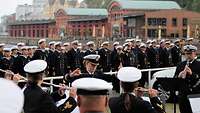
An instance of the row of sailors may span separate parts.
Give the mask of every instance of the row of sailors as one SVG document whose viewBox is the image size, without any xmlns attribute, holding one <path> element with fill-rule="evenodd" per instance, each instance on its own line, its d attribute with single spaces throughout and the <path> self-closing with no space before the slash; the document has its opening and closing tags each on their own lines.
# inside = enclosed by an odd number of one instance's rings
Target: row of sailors
<svg viewBox="0 0 200 113">
<path fill-rule="evenodd" d="M 165 113 L 164 107 L 160 101 L 157 96 L 158 92 L 154 89 L 150 89 L 149 92 L 150 102 L 146 101 L 141 98 L 141 92 L 137 89 L 138 80 L 140 80 L 142 75 L 141 71 L 139 69 L 132 67 L 125 67 L 120 69 L 118 73 L 117 77 L 121 82 L 121 86 L 124 91 L 119 97 L 114 97 L 108 98 L 109 93 L 108 92 L 112 90 L 113 86 L 105 80 L 91 76 L 85 77 L 82 75 L 72 83 L 72 87 L 70 90 L 69 97 L 60 106 L 56 106 L 55 102 L 57 102 L 62 99 L 67 97 L 64 93 L 66 89 L 64 85 L 58 91 L 53 93 L 50 95 L 42 90 L 41 87 L 45 73 L 45 69 L 47 68 L 47 62 L 43 60 L 34 60 L 25 65 L 24 70 L 27 74 L 28 79 L 26 88 L 23 91 L 16 86 L 16 85 L 9 81 L 1 78 L 0 81 L 0 89 L 5 91 L 0 94 L 0 98 L 5 101 L 0 101 L 0 112 L 5 113 L 20 113 L 23 107 L 24 113 L 69 113 L 74 112 L 75 107 L 77 109 L 76 113 L 106 113 L 109 107 L 111 113 L 133 113 L 131 112 L 138 113 Z M 88 60 L 96 60 L 92 56 Z M 96 74 L 92 76 L 104 76 L 102 75 L 96 75 Z M 15 94 L 15 96 L 12 95 Z"/>
<path fill-rule="evenodd" d="M 0 106 L 0 112 L 5 113 L 18 113 L 23 105 L 24 113 L 71 113 L 78 105 L 80 113 L 105 113 L 108 106 L 112 113 L 165 113 L 164 107 L 160 101 L 157 96 L 157 91 L 152 89 L 149 90 L 149 93 L 151 104 L 141 98 L 140 92 L 138 88 L 138 80 L 140 80 L 142 76 L 141 70 L 134 67 L 124 67 L 120 68 L 117 74 L 117 78 L 120 82 L 120 84 L 123 90 L 119 97 L 113 97 L 108 100 L 107 94 L 109 89 L 110 91 L 114 87 L 110 84 L 108 79 L 106 79 L 110 76 L 102 73 L 95 73 L 98 71 L 96 69 L 99 62 L 100 56 L 98 55 L 88 55 L 84 57 L 86 72 L 82 73 L 80 70 L 76 70 L 64 77 L 71 81 L 73 87 L 70 92 L 69 97 L 65 102 L 58 107 L 55 106 L 55 102 L 65 97 L 64 93 L 65 87 L 60 88 L 58 92 L 53 93 L 51 96 L 42 90 L 41 87 L 47 66 L 47 62 L 43 60 L 34 60 L 25 65 L 24 70 L 27 74 L 28 79 L 26 88 L 23 93 L 15 86 L 14 88 L 13 84 L 9 83 L 10 85 L 1 79 L 0 80 L 0 90 L 6 91 L 0 94 L 1 100 L 7 100 L 5 101 L 1 101 Z M 190 113 L 190 106 L 188 101 L 186 98 L 188 94 L 193 94 L 199 93 L 199 77 L 200 73 L 199 69 L 200 63 L 196 58 L 197 47 L 190 45 L 186 45 L 188 46 L 184 46 L 184 51 L 186 55 L 187 60 L 183 62 L 178 65 L 176 70 L 175 77 L 185 79 L 188 84 L 181 84 L 181 91 L 180 95 L 182 111 L 184 109 L 181 113 Z M 15 99 L 12 94 L 18 95 Z M 14 104 L 4 104 L 5 102 L 10 103 L 12 102 Z M 196 82 L 198 87 L 193 87 Z M 77 96 L 76 94 L 74 88 L 77 90 Z M 23 95 L 24 97 L 24 105 L 23 102 Z M 192 88 L 192 90 L 189 89 Z"/>
<path fill-rule="evenodd" d="M 73 71 L 78 68 L 84 71 L 83 64 L 83 57 L 90 54 L 99 54 L 101 58 L 99 64 L 98 69 L 104 72 L 117 71 L 121 67 L 132 66 L 137 67 L 141 69 L 148 68 L 153 68 L 164 67 L 175 66 L 181 61 L 182 55 L 181 49 L 182 45 L 182 41 L 176 40 L 173 45 L 170 40 L 161 40 L 158 47 L 158 43 L 156 40 L 148 41 L 146 43 L 143 43 L 139 40 L 127 39 L 125 44 L 121 46 L 118 41 L 113 43 L 113 50 L 110 49 L 109 42 L 102 42 L 101 47 L 96 49 L 95 43 L 91 41 L 87 43 L 87 49 L 83 49 L 80 45 L 78 41 L 74 41 L 70 43 L 52 42 L 49 43 L 49 49 L 46 49 L 46 40 L 41 38 L 38 42 L 38 48 L 35 46 L 27 46 L 23 43 L 19 43 L 14 47 L 10 49 L 8 48 L 3 48 L 3 44 L 0 44 L 0 48 L 3 49 L 3 52 L 0 51 L 0 69 L 7 69 L 11 70 L 15 73 L 18 73 L 22 75 L 26 75 L 22 69 L 23 66 L 32 60 L 41 59 L 47 61 L 48 65 L 47 72 L 49 76 L 62 76 L 71 71 Z M 190 39 L 188 43 L 192 43 L 192 39 Z"/>
</svg>

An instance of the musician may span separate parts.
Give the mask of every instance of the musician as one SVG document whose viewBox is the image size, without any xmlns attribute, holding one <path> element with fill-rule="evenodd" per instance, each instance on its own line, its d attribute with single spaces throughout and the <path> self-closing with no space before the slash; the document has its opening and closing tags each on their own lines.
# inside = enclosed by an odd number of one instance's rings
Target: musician
<svg viewBox="0 0 200 113">
<path fill-rule="evenodd" d="M 137 81 L 141 79 L 141 71 L 138 69 L 134 67 L 122 67 L 118 72 L 117 78 L 121 81 L 121 86 L 124 92 L 118 97 L 116 97 L 110 98 L 109 102 L 109 106 L 111 111 L 111 113 L 164 113 L 165 111 L 163 108 L 162 104 L 157 97 L 157 91 L 152 89 L 149 90 L 149 93 L 151 104 L 140 97 L 141 95 L 141 93 L 140 92 L 136 90 L 138 85 L 138 83 Z"/>
<path fill-rule="evenodd" d="M 71 83 L 77 79 L 88 77 L 97 78 L 102 79 L 109 82 L 113 82 L 112 81 L 114 78 L 112 76 L 103 74 L 102 72 L 98 71 L 97 72 L 97 67 L 99 63 L 100 56 L 95 54 L 90 54 L 92 55 L 88 55 L 84 57 L 84 59 L 83 63 L 85 67 L 85 71 L 80 72 L 82 71 L 78 68 L 76 70 L 69 74 L 65 77 L 67 81 Z"/>
<path fill-rule="evenodd" d="M 72 85 L 74 87 L 77 89 L 77 93 L 78 97 L 77 96 L 77 101 L 79 108 L 80 113 L 107 113 L 108 101 L 108 95 L 107 97 L 109 90 L 113 89 L 112 88 L 112 85 L 105 81 L 100 79 L 92 78 L 82 78 L 73 82 Z"/>
<path fill-rule="evenodd" d="M 22 109 L 24 101 L 24 97 L 23 92 L 17 85 L 12 82 L 12 81 L 1 78 L 0 79 L 0 87 L 1 91 L 0 96 L 0 113 L 21 113 L 22 111 Z"/>
<path fill-rule="evenodd" d="M 42 81 L 43 83 L 44 72 L 47 67 L 47 65 L 46 61 L 42 60 L 35 60 L 30 62 L 24 67 L 25 72 L 28 74 L 28 79 L 27 86 L 24 91 L 25 100 L 24 103 L 24 112 L 27 113 L 69 113 L 75 109 L 76 105 L 75 97 L 76 95 L 73 88 L 70 92 L 70 95 L 68 99 L 63 104 L 58 107 L 54 103 L 66 97 L 64 93 L 65 91 L 65 86 L 64 86 L 50 96 L 50 95 L 42 90 L 41 87 Z"/>
<path fill-rule="evenodd" d="M 197 47 L 196 47 L 192 45 L 187 45 L 185 46 L 184 47 L 185 55 L 187 60 L 182 62 L 178 65 L 176 70 L 175 75 L 176 78 L 180 78 L 185 79 L 186 83 L 185 85 L 181 87 L 181 89 L 179 93 L 179 102 L 180 112 L 183 113 L 192 113 L 189 102 L 187 98 L 187 96 L 191 94 L 195 94 L 200 93 L 200 84 L 198 84 L 198 83 L 200 76 L 200 68 L 199 70 L 200 65 L 200 61 L 198 60 L 196 55 Z"/>
</svg>

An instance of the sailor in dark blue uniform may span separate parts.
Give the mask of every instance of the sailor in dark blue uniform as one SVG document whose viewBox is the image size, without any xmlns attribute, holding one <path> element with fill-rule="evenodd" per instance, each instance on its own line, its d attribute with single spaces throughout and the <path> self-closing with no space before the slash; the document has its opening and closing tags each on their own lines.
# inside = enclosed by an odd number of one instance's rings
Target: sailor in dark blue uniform
<svg viewBox="0 0 200 113">
<path fill-rule="evenodd" d="M 76 102 L 74 98 L 75 98 L 76 94 L 74 91 L 74 89 L 72 89 L 69 97 L 64 103 L 58 107 L 56 106 L 55 102 L 56 102 L 64 98 L 66 98 L 65 93 L 64 95 L 65 90 L 64 86 L 58 90 L 58 92 L 53 93 L 51 96 L 47 93 L 42 90 L 41 85 L 43 81 L 44 73 L 45 69 L 47 68 L 47 64 L 46 61 L 42 60 L 36 60 L 29 62 L 24 68 L 25 72 L 27 72 L 28 76 L 28 80 L 27 85 L 24 91 L 25 100 L 24 103 L 24 113 L 70 113 L 74 110 L 76 106 Z"/>
<path fill-rule="evenodd" d="M 140 70 L 134 67 L 122 67 L 118 72 L 117 78 L 121 81 L 121 86 L 124 92 L 118 97 L 116 97 L 110 98 L 109 102 L 109 106 L 111 111 L 111 113 L 166 113 L 164 112 L 162 104 L 157 97 L 157 91 L 152 89 L 149 90 L 149 94 L 151 102 L 151 104 L 140 97 L 138 97 L 140 93 L 138 92 L 139 88 L 137 88 L 138 83 L 137 81 L 141 79 L 141 75 L 142 75 Z"/>
<path fill-rule="evenodd" d="M 97 54 L 96 50 L 95 49 L 95 43 L 92 41 L 88 41 L 90 42 L 86 42 L 88 43 L 86 44 L 88 48 L 87 49 L 85 53 L 85 56 L 92 54 Z"/>
<path fill-rule="evenodd" d="M 77 93 L 78 97 L 77 96 L 77 101 L 79 108 L 80 113 L 108 113 L 107 109 L 108 105 L 108 93 L 111 89 L 112 91 L 112 85 L 109 83 L 103 80 L 95 78 L 82 78 L 73 82 L 72 85 L 74 87 L 77 89 Z"/>
<path fill-rule="evenodd" d="M 46 44 L 46 39 L 40 39 L 38 42 L 39 48 L 35 51 L 33 55 L 32 60 L 37 60 L 38 59 L 47 61 L 48 53 L 48 52 L 49 51 L 45 50 Z"/>
<path fill-rule="evenodd" d="M 11 49 L 9 48 L 4 48 L 3 51 L 4 55 L 2 59 L 0 61 L 0 69 L 7 70 L 11 70 L 13 64 L 13 60 L 11 56 Z"/>
<path fill-rule="evenodd" d="M 192 113 L 188 98 L 187 97 L 188 95 L 195 94 L 199 94 L 200 92 L 200 68 L 199 70 L 200 65 L 200 61 L 198 60 L 196 55 L 197 47 L 196 47 L 192 45 L 188 45 L 184 46 L 184 48 L 186 57 L 186 61 L 184 61 L 179 64 L 178 65 L 175 74 L 175 78 L 180 78 L 185 80 L 187 82 L 180 88 L 181 90 L 179 92 L 179 104 L 180 112 L 183 113 Z"/>
</svg>

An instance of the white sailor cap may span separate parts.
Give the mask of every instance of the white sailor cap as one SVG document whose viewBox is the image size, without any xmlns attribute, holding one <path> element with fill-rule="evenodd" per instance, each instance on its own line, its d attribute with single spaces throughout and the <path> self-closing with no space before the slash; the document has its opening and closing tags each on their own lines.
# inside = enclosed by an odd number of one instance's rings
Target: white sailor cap
<svg viewBox="0 0 200 113">
<path fill-rule="evenodd" d="M 139 48 L 146 47 L 146 44 L 145 43 L 141 43 L 139 47 Z"/>
<path fill-rule="evenodd" d="M 3 48 L 3 51 L 6 52 L 10 52 L 11 50 L 11 48 Z"/>
<path fill-rule="evenodd" d="M 117 77 L 120 81 L 125 82 L 135 82 L 139 80 L 140 80 L 142 75 L 141 70 L 138 69 L 134 67 L 125 67 L 121 68 L 118 72 Z"/>
<path fill-rule="evenodd" d="M 163 38 L 160 42 L 160 44 L 165 42 L 165 40 Z"/>
<path fill-rule="evenodd" d="M 78 43 L 78 46 L 82 46 L 82 43 Z"/>
<path fill-rule="evenodd" d="M 62 44 L 62 42 L 57 42 L 53 45 L 56 46 L 61 46 Z"/>
<path fill-rule="evenodd" d="M 146 44 L 150 44 L 151 42 L 151 40 L 147 40 L 146 43 Z"/>
<path fill-rule="evenodd" d="M 44 39 L 40 39 L 38 42 L 38 44 L 41 44 L 42 42 L 46 42 L 46 39 L 42 38 Z"/>
<path fill-rule="evenodd" d="M 23 107 L 24 101 L 24 96 L 23 92 L 16 84 L 11 81 L 1 78 L 0 79 L 0 91 L 1 89 L 0 98 L 0 113 L 21 113 Z"/>
<path fill-rule="evenodd" d="M 119 45 L 119 42 L 115 42 L 114 41 L 113 46 L 115 46 Z"/>
<path fill-rule="evenodd" d="M 123 49 L 123 46 L 120 45 L 115 48 L 117 49 Z"/>
<path fill-rule="evenodd" d="M 5 45 L 5 43 L 0 43 L 0 47 L 6 46 Z"/>
<path fill-rule="evenodd" d="M 16 46 L 13 46 L 11 49 L 11 51 L 15 50 L 19 50 L 20 49 Z"/>
<path fill-rule="evenodd" d="M 67 42 L 62 45 L 64 46 L 70 46 L 70 44 L 71 43 Z"/>
<path fill-rule="evenodd" d="M 184 51 L 193 52 L 197 51 L 197 47 L 192 45 L 188 45 L 184 46 L 183 50 L 184 48 Z"/>
<path fill-rule="evenodd" d="M 92 41 L 90 41 L 86 43 L 87 46 L 96 44 Z"/>
<path fill-rule="evenodd" d="M 77 90 L 77 95 L 108 95 L 108 91 L 111 90 L 112 90 L 113 87 L 112 84 L 105 81 L 101 79 L 93 78 L 80 78 L 82 79 L 78 79 L 72 83 L 72 87 L 76 88 Z"/>
<path fill-rule="evenodd" d="M 21 43 L 17 43 L 17 46 L 25 46 L 25 43 L 19 42 Z"/>
<path fill-rule="evenodd" d="M 187 38 L 187 41 L 191 41 L 195 38 Z"/>
<path fill-rule="evenodd" d="M 54 41 L 52 41 L 48 43 L 50 44 L 48 45 L 53 45 L 57 42 Z"/>
<path fill-rule="evenodd" d="M 132 42 L 136 40 L 137 39 L 131 38 L 130 41 Z"/>
<path fill-rule="evenodd" d="M 21 50 L 27 50 L 28 48 L 28 46 L 25 46 L 21 47 Z"/>
<path fill-rule="evenodd" d="M 93 63 L 98 64 L 99 62 L 100 56 L 101 55 L 91 54 L 86 56 L 85 55 L 84 60 L 87 60 Z"/>
<path fill-rule="evenodd" d="M 124 42 L 123 47 L 128 46 L 128 42 L 126 43 L 125 44 Z"/>
<path fill-rule="evenodd" d="M 177 39 L 173 42 L 175 43 L 180 42 L 180 39 Z"/>
<path fill-rule="evenodd" d="M 131 42 L 131 39 L 126 39 L 125 42 Z"/>
<path fill-rule="evenodd" d="M 25 65 L 24 70 L 26 72 L 30 74 L 40 73 L 44 71 L 45 70 L 47 66 L 47 62 L 43 60 L 35 60 L 31 61 Z"/>
<path fill-rule="evenodd" d="M 170 41 L 166 41 L 165 44 L 171 44 L 171 42 Z"/>
<path fill-rule="evenodd" d="M 79 41 L 77 40 L 73 41 L 72 40 L 71 44 L 76 45 L 78 45 Z"/>
<path fill-rule="evenodd" d="M 141 42 L 143 40 L 139 39 L 136 39 L 136 42 Z"/>
<path fill-rule="evenodd" d="M 152 43 L 156 43 L 156 40 L 155 39 L 150 42 Z"/>
<path fill-rule="evenodd" d="M 108 45 L 109 43 L 110 42 L 106 41 L 101 44 L 103 45 Z"/>
<path fill-rule="evenodd" d="M 170 43 L 170 46 L 174 46 L 174 43 Z"/>
</svg>

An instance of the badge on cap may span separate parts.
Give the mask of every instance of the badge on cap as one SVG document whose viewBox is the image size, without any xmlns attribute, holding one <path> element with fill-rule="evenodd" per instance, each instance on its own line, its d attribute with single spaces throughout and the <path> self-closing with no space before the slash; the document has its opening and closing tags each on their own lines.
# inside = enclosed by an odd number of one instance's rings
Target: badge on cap
<svg viewBox="0 0 200 113">
<path fill-rule="evenodd" d="M 100 58 L 100 55 L 92 54 L 86 56 L 85 55 L 84 60 L 88 60 L 93 63 L 98 63 Z"/>
<path fill-rule="evenodd" d="M 186 45 L 185 47 L 184 45 L 184 50 L 187 51 L 188 51 L 192 52 L 197 51 L 197 47 L 192 45 Z"/>
</svg>

